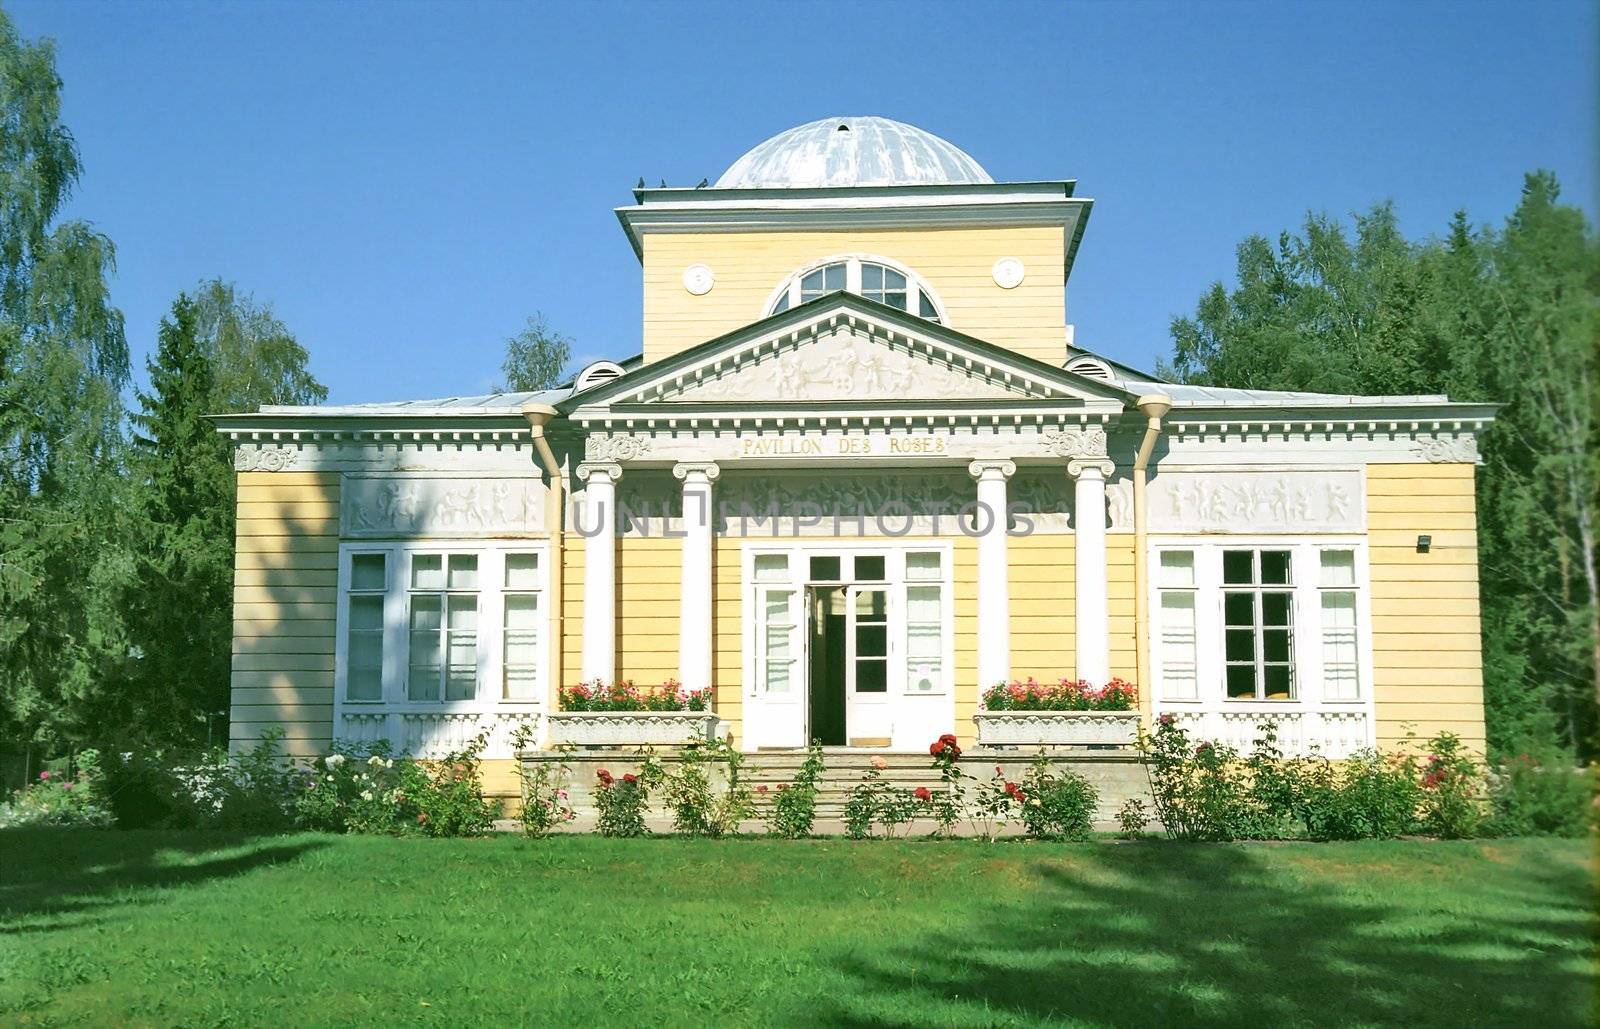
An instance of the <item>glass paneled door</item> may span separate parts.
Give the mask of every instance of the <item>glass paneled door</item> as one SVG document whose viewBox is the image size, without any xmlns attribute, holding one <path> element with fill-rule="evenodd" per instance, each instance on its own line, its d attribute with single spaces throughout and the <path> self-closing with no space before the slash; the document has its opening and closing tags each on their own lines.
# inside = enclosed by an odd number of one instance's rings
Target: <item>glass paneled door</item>
<svg viewBox="0 0 1600 1029">
<path fill-rule="evenodd" d="M 890 591 L 885 585 L 856 586 L 846 590 L 846 738 L 851 746 L 888 746 L 891 742 L 894 725 L 890 677 Z"/>
<path fill-rule="evenodd" d="M 826 744 L 923 750 L 936 735 L 956 730 L 951 670 L 953 663 L 953 610 L 949 545 L 929 542 L 854 546 L 820 542 L 751 546 L 744 555 L 744 703 L 740 745 L 748 749 L 804 747 L 811 738 Z"/>
</svg>

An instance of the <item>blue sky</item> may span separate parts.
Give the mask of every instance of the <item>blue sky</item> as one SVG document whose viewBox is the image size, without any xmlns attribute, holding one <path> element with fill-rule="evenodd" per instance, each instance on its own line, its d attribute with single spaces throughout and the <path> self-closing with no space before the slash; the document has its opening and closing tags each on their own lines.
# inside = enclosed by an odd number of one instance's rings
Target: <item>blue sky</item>
<svg viewBox="0 0 1600 1029">
<path fill-rule="evenodd" d="M 1217 278 L 1230 278 L 1238 240 L 1295 226 L 1309 207 L 1341 215 L 1392 197 L 1409 233 L 1437 232 L 1460 206 L 1480 222 L 1501 220 L 1514 204 L 1524 170 L 1554 168 L 1570 198 L 1596 211 L 1598 8 L 1596 3 L 1274 4 L 784 4 L 684 5 L 6 3 L 23 35 L 57 40 L 66 120 L 80 143 L 86 171 L 69 213 L 96 222 L 120 250 L 114 292 L 140 365 L 175 294 L 218 274 L 269 302 L 312 352 L 312 367 L 339 403 L 479 392 L 495 378 L 505 339 L 536 309 L 576 339 L 579 357 L 624 357 L 639 350 L 640 269 L 612 213 L 639 177 L 686 186 L 717 175 L 746 149 L 789 125 L 838 114 L 879 114 L 915 123 L 965 148 L 998 179 L 1074 178 L 1097 203 L 1071 280 L 1068 311 L 1080 344 L 1141 366 L 1168 352 L 1168 323 Z"/>
</svg>

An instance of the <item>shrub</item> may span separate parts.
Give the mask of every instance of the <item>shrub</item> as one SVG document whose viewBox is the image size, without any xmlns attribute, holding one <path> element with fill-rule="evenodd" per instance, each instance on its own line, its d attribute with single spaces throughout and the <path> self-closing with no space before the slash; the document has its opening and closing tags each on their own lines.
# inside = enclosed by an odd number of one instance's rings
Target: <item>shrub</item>
<svg viewBox="0 0 1600 1029">
<path fill-rule="evenodd" d="M 1483 782 L 1479 769 L 1455 734 L 1442 731 L 1429 741 L 1430 752 L 1422 765 L 1422 792 L 1421 819 L 1425 830 L 1446 839 L 1469 838 L 1478 834 L 1483 824 L 1482 804 Z"/>
<path fill-rule="evenodd" d="M 718 838 L 736 832 L 740 823 L 753 815 L 754 809 L 749 788 L 740 778 L 743 755 L 722 738 L 707 742 L 687 745 L 680 749 L 678 762 L 669 770 L 653 757 L 647 758 L 641 775 L 651 788 L 660 788 L 667 806 L 672 811 L 674 829 L 688 836 Z M 710 768 L 717 764 L 725 766 L 726 784 L 720 791 L 712 785 Z"/>
<path fill-rule="evenodd" d="M 30 827 L 106 828 L 113 824 L 114 818 L 102 792 L 103 781 L 98 766 L 98 751 L 86 750 L 76 755 L 77 773 L 74 777 L 42 770 L 36 781 L 14 792 L 9 800 L 0 804 L 0 829 Z"/>
<path fill-rule="evenodd" d="M 1128 711 L 1137 708 L 1138 695 L 1136 687 L 1116 677 L 1102 687 L 1095 687 L 1085 680 L 1062 679 L 1053 684 L 1042 684 L 1030 678 L 1024 681 L 1015 680 L 993 686 L 983 694 L 983 708 L 992 711 L 1097 710 L 1110 711 Z"/>
<path fill-rule="evenodd" d="M 1307 836 L 1320 840 L 1350 840 L 1372 838 L 1394 838 L 1413 828 L 1421 793 L 1413 760 L 1395 755 L 1385 757 L 1371 750 L 1358 753 L 1339 763 L 1322 760 L 1310 761 L 1301 781 L 1300 812 Z"/>
<path fill-rule="evenodd" d="M 174 770 L 174 764 L 162 750 L 137 747 L 131 750 L 102 755 L 104 775 L 104 795 L 118 827 L 123 829 L 180 828 L 192 827 L 195 807 L 188 787 Z"/>
<path fill-rule="evenodd" d="M 295 799 L 305 783 L 305 773 L 297 770 L 279 751 L 283 730 L 274 728 L 253 747 L 232 759 L 220 749 L 203 762 L 174 770 L 181 792 L 175 805 L 185 823 L 198 827 L 262 833 L 282 832 L 294 826 Z"/>
<path fill-rule="evenodd" d="M 572 770 L 563 762 L 538 762 L 530 772 L 519 761 L 518 770 L 521 781 L 522 803 L 520 821 L 525 835 L 532 837 L 543 837 L 576 818 L 576 813 L 571 803 L 567 787 Z"/>
<path fill-rule="evenodd" d="M 1025 799 L 1021 805 L 1023 823 L 1029 836 L 1037 839 L 1085 841 L 1091 838 L 1093 816 L 1098 800 L 1097 790 L 1087 779 L 1069 770 L 1054 773 L 1047 758 L 1041 753 L 1032 764 L 1022 786 Z"/>
<path fill-rule="evenodd" d="M 1151 734 L 1141 733 L 1139 747 L 1145 759 L 1157 815 L 1170 838 L 1179 839 L 1223 841 L 1255 837 L 1261 821 L 1250 795 L 1250 782 L 1246 767 L 1232 748 L 1208 742 L 1192 745 L 1186 731 L 1169 715 L 1158 717 Z"/>
<path fill-rule="evenodd" d="M 1276 722 L 1267 721 L 1262 726 L 1245 761 L 1245 770 L 1248 782 L 1248 811 L 1241 816 L 1241 826 L 1247 835 L 1256 838 L 1280 838 L 1295 834 L 1297 823 L 1303 815 L 1304 776 L 1306 763 L 1303 759 L 1286 759 L 1278 743 Z"/>
<path fill-rule="evenodd" d="M 768 831 L 770 835 L 790 839 L 802 838 L 810 835 L 814 826 L 817 794 L 817 783 L 824 769 L 821 741 L 813 740 L 808 748 L 807 756 L 793 782 L 780 786 L 773 797 Z"/>
<path fill-rule="evenodd" d="M 481 836 L 489 832 L 500 809 L 499 803 L 483 796 L 480 758 L 487 741 L 486 736 L 480 736 L 466 747 L 439 760 L 422 763 L 407 761 L 402 764 L 400 788 L 405 794 L 405 799 L 417 810 L 416 823 L 421 834 L 436 837 L 458 837 Z"/>
<path fill-rule="evenodd" d="M 1589 832 L 1595 823 L 1596 783 L 1594 771 L 1579 769 L 1571 753 L 1552 743 L 1531 741 L 1517 748 L 1491 778 L 1489 792 L 1492 813 L 1489 830 L 1498 835 L 1579 837 Z"/>
<path fill-rule="evenodd" d="M 598 812 L 597 830 L 602 836 L 617 837 L 638 837 L 647 834 L 644 817 L 648 804 L 648 789 L 635 773 L 627 773 L 619 780 L 604 768 L 597 771 L 595 802 Z"/>
<path fill-rule="evenodd" d="M 871 836 L 874 824 L 882 829 L 884 837 L 892 839 L 908 833 L 922 805 L 921 795 L 896 787 L 882 776 L 889 764 L 882 756 L 874 756 L 862 781 L 853 788 L 847 800 L 845 812 L 846 834 L 853 839 L 863 839 Z"/>
<path fill-rule="evenodd" d="M 1118 811 L 1119 836 L 1124 839 L 1138 839 L 1143 835 L 1149 821 L 1149 816 L 1143 801 L 1136 797 L 1129 797 Z"/>
<path fill-rule="evenodd" d="M 325 831 L 373 834 L 444 836 L 476 836 L 488 833 L 498 812 L 499 803 L 483 798 L 479 760 L 486 739 L 480 736 L 464 749 L 436 760 L 422 761 L 391 757 L 388 741 L 374 741 L 366 754 L 342 749 L 320 759 L 302 779 L 294 804 L 294 816 L 301 827 Z"/>
<path fill-rule="evenodd" d="M 958 765 L 962 751 L 954 734 L 943 734 L 929 746 L 929 752 L 933 759 L 933 766 L 939 773 L 943 789 L 927 798 L 918 798 L 930 810 L 935 822 L 935 835 L 950 836 L 967 809 L 965 777 Z"/>
<path fill-rule="evenodd" d="M 708 690 L 685 691 L 676 680 L 669 679 L 660 686 L 646 689 L 638 687 L 629 679 L 607 685 L 603 680 L 597 679 L 593 681 L 559 689 L 560 709 L 567 711 L 707 711 Z"/>
</svg>

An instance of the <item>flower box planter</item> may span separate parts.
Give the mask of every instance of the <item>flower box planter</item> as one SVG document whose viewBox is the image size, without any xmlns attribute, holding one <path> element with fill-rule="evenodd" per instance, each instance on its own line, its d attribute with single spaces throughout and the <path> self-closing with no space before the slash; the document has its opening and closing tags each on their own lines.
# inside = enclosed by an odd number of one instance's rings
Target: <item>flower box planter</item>
<svg viewBox="0 0 1600 1029">
<path fill-rule="evenodd" d="M 1005 710 L 1001 711 L 979 711 L 974 717 L 977 727 L 977 743 L 982 746 L 1013 746 L 1132 745 L 1137 742 L 1139 711 L 1023 711 Z"/>
<path fill-rule="evenodd" d="M 551 745 L 571 745 L 583 747 L 674 746 L 715 739 L 720 719 L 715 713 L 703 711 L 565 711 L 549 714 L 549 741 Z"/>
</svg>

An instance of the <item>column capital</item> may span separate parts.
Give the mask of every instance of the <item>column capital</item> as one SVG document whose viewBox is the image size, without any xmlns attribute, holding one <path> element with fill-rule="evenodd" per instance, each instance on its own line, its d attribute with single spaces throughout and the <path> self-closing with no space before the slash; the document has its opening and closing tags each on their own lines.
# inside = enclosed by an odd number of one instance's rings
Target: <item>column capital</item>
<svg viewBox="0 0 1600 1029">
<path fill-rule="evenodd" d="M 720 477 L 720 466 L 715 462 L 678 462 L 673 467 L 673 473 L 676 478 L 684 481 L 686 485 L 699 480 L 713 482 Z"/>
<path fill-rule="evenodd" d="M 585 461 L 579 464 L 576 469 L 576 474 L 579 480 L 587 484 L 593 479 L 598 479 L 606 483 L 614 483 L 621 478 L 623 471 L 622 467 L 619 463 L 599 461 L 589 462 Z"/>
<path fill-rule="evenodd" d="M 1008 480 L 1016 471 L 1015 462 L 1007 459 L 981 459 L 970 462 L 968 466 L 969 474 L 975 479 L 981 481 L 998 479 L 1002 481 Z"/>
<path fill-rule="evenodd" d="M 1084 457 L 1071 459 L 1067 465 L 1068 474 L 1076 479 L 1093 481 L 1098 480 L 1103 481 L 1112 474 L 1115 468 L 1114 463 L 1106 457 Z"/>
</svg>

